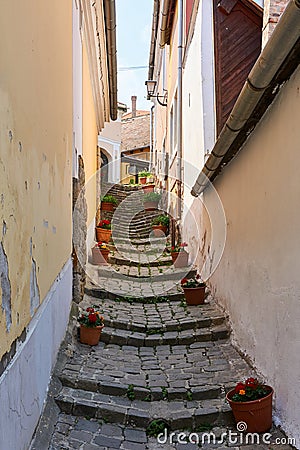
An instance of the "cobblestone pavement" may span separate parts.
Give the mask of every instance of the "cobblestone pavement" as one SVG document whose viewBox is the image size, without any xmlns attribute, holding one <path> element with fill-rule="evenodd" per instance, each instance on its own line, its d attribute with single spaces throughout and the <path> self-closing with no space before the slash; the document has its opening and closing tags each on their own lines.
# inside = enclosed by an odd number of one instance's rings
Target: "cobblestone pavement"
<svg viewBox="0 0 300 450">
<path fill-rule="evenodd" d="M 186 436 L 180 436 L 178 444 L 178 435 L 183 431 L 175 431 L 173 436 L 163 434 L 160 438 L 160 444 L 157 438 L 147 436 L 145 430 L 137 428 L 125 427 L 120 425 L 104 423 L 100 420 L 81 418 L 60 413 L 49 449 L 52 450 L 69 450 L 73 449 L 90 450 L 108 450 L 113 449 L 136 450 L 196 450 L 200 448 L 209 449 L 217 449 L 221 450 L 229 447 L 233 450 L 237 450 L 241 448 L 244 450 L 287 450 L 292 448 L 286 444 L 286 438 L 281 432 L 275 429 L 271 429 L 270 436 L 266 442 L 270 442 L 270 444 L 265 444 L 261 438 L 256 438 L 253 444 L 247 446 L 246 439 L 240 436 L 229 434 L 236 431 L 227 427 L 217 427 L 204 431 L 199 430 L 192 433 L 188 430 L 184 431 Z"/>
<path fill-rule="evenodd" d="M 209 294 L 204 305 L 188 307 L 185 303 L 179 281 L 190 269 L 175 269 L 164 254 L 162 260 L 163 266 L 158 265 L 156 260 L 150 261 L 147 255 L 135 265 L 122 260 L 123 255 L 114 255 L 114 264 L 99 266 L 88 265 L 89 280 L 81 309 L 95 304 L 103 313 L 106 322 L 98 346 L 91 347 L 79 343 L 72 320 L 69 325 L 73 331 L 61 348 L 51 385 L 45 410 L 30 450 L 102 449 L 155 450 L 214 448 L 221 450 L 225 448 L 256 450 L 287 450 L 289 445 L 275 443 L 275 439 L 285 439 L 278 429 L 271 430 L 270 443 L 256 441 L 249 446 L 242 434 L 230 435 L 236 431 L 231 411 L 225 400 L 225 393 L 239 381 L 256 374 L 231 344 L 227 318 Z M 145 251 L 149 247 L 146 240 L 137 242 L 137 249 Z M 163 431 L 159 441 L 152 435 Z"/>
</svg>

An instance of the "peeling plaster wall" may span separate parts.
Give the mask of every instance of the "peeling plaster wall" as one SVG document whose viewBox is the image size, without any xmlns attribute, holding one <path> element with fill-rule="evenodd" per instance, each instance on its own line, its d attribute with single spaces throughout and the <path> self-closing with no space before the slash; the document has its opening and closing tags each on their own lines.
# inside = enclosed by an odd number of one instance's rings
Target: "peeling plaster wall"
<svg viewBox="0 0 300 450">
<path fill-rule="evenodd" d="M 70 259 L 65 266 L 51 287 L 41 306 L 28 327 L 25 341 L 19 344 L 15 357 L 0 378 L 0 395 L 1 401 L 0 428 L 0 450 L 28 450 L 33 432 L 38 422 L 43 407 L 49 380 L 49 375 L 53 367 L 60 344 L 64 336 L 69 315 L 71 299 L 72 263 Z"/>
<path fill-rule="evenodd" d="M 0 81 L 0 222 L 2 229 L 0 236 L 1 305 L 0 316 L 0 357 L 10 350 L 12 344 L 30 323 L 31 317 L 45 298 L 52 284 L 71 254 L 72 162 L 72 2 L 57 0 L 42 2 L 38 0 L 11 0 L 1 2 L 0 29 L 0 58 L 1 62 Z"/>
<path fill-rule="evenodd" d="M 300 279 L 299 275 L 300 259 L 300 219 L 299 208 L 300 190 L 299 175 L 300 155 L 299 151 L 300 133 L 299 123 L 300 107 L 300 67 L 282 88 L 281 91 L 245 144 L 243 149 L 224 170 L 214 183 L 223 203 L 227 220 L 227 239 L 224 253 L 220 263 L 210 282 L 216 298 L 228 310 L 232 324 L 234 338 L 241 349 L 249 355 L 255 365 L 275 391 L 276 417 L 290 437 L 298 438 L 297 447 L 300 448 L 300 429 L 299 414 L 300 394 L 299 385 L 300 363 L 299 355 L 300 333 Z M 205 191 L 206 202 L 212 202 L 212 191 Z"/>
</svg>

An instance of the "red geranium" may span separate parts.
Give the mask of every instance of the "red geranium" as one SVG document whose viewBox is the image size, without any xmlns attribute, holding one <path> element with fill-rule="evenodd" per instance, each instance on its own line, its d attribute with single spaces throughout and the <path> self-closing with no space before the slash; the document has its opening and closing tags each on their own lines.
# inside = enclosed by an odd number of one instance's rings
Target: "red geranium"
<svg viewBox="0 0 300 450">
<path fill-rule="evenodd" d="M 89 307 L 85 310 L 90 313 L 94 313 L 95 310 L 93 309 L 95 308 Z"/>
<path fill-rule="evenodd" d="M 88 316 L 88 318 L 91 323 L 95 323 L 97 320 L 97 314 L 93 313 L 90 313 Z"/>
</svg>

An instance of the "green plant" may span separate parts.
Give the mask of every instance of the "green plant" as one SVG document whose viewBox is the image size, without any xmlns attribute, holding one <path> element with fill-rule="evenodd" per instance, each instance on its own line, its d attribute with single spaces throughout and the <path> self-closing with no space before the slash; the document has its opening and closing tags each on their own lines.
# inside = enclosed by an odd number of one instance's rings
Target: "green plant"
<svg viewBox="0 0 300 450">
<path fill-rule="evenodd" d="M 158 216 L 152 220 L 151 224 L 154 225 L 159 225 L 168 226 L 169 224 L 169 217 L 165 215 L 160 215 Z"/>
<path fill-rule="evenodd" d="M 82 325 L 89 328 L 94 328 L 98 326 L 103 326 L 104 320 L 103 316 L 100 313 L 96 308 L 95 306 L 91 307 L 86 308 L 86 310 L 81 313 L 77 320 Z"/>
<path fill-rule="evenodd" d="M 166 388 L 164 387 L 161 388 L 162 392 L 162 396 L 165 401 L 168 397 L 168 392 Z"/>
<path fill-rule="evenodd" d="M 184 288 L 190 288 L 205 287 L 206 285 L 206 284 L 201 278 L 199 274 L 192 278 L 183 278 L 181 281 L 181 286 Z"/>
<path fill-rule="evenodd" d="M 149 402 L 151 401 L 151 394 L 149 393 L 144 399 L 144 401 Z"/>
<path fill-rule="evenodd" d="M 236 385 L 234 394 L 231 399 L 232 401 L 239 402 L 245 402 L 260 399 L 267 396 L 271 392 L 269 388 L 261 383 L 255 378 L 249 377 L 244 383 L 240 382 Z"/>
<path fill-rule="evenodd" d="M 131 383 L 129 386 L 128 384 L 127 392 L 127 396 L 129 400 L 133 401 L 135 398 L 134 387 Z"/>
<path fill-rule="evenodd" d="M 147 177 L 151 176 L 151 173 L 146 171 L 142 171 L 138 173 L 138 176 L 141 177 Z"/>
<path fill-rule="evenodd" d="M 118 203 L 117 198 L 112 195 L 104 195 L 101 199 L 102 202 L 108 203 L 112 203 L 113 205 L 117 205 Z"/>
<path fill-rule="evenodd" d="M 159 193 L 154 192 L 150 192 L 146 194 L 145 193 L 143 201 L 146 202 L 159 202 L 159 201 L 161 198 L 161 194 Z"/>
<path fill-rule="evenodd" d="M 212 424 L 208 423 L 204 423 L 206 422 L 203 423 L 198 427 L 196 429 L 197 432 L 203 432 L 210 431 L 212 430 L 214 426 Z"/>
<path fill-rule="evenodd" d="M 169 432 L 169 426 L 164 420 L 160 419 L 155 419 L 149 424 L 146 430 L 146 432 L 147 436 L 152 437 L 156 437 L 161 433 L 163 433 L 166 428 Z"/>
<path fill-rule="evenodd" d="M 192 401 L 193 397 L 192 392 L 188 391 L 186 395 L 188 401 Z"/>
<path fill-rule="evenodd" d="M 135 184 L 135 180 L 131 178 L 129 181 L 129 184 L 134 185 Z"/>
</svg>

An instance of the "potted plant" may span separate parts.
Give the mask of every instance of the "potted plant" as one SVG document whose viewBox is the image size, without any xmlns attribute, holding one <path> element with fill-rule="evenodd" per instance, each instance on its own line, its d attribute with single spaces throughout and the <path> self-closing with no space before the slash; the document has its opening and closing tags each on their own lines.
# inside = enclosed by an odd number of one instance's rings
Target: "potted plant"
<svg viewBox="0 0 300 450">
<path fill-rule="evenodd" d="M 114 207 L 118 204 L 117 198 L 112 195 L 106 195 L 101 198 L 101 210 L 104 211 L 113 211 Z"/>
<path fill-rule="evenodd" d="M 243 383 L 239 382 L 234 389 L 227 393 L 226 398 L 231 407 L 236 422 L 244 422 L 247 426 L 247 432 L 252 433 L 262 433 L 268 431 L 272 425 L 272 404 L 273 388 L 267 385 L 262 384 L 255 378 L 249 378 Z"/>
<path fill-rule="evenodd" d="M 97 265 L 105 263 L 108 261 L 109 250 L 104 242 L 98 242 L 92 249 L 92 258 L 93 264 Z"/>
<path fill-rule="evenodd" d="M 97 242 L 103 242 L 107 243 L 110 241 L 111 235 L 111 222 L 108 220 L 104 219 L 99 221 L 97 228 L 96 226 L 96 238 Z"/>
<path fill-rule="evenodd" d="M 154 192 L 155 184 L 153 183 L 151 184 L 146 184 L 142 185 L 143 192 L 146 193 Z"/>
<path fill-rule="evenodd" d="M 158 208 L 158 204 L 161 198 L 161 194 L 155 192 L 145 193 L 143 200 L 144 204 L 144 209 L 147 210 L 154 210 Z"/>
<path fill-rule="evenodd" d="M 152 174 L 146 171 L 142 171 L 140 172 L 139 173 L 139 182 L 142 184 L 146 184 L 147 178 L 147 177 L 151 175 Z"/>
<path fill-rule="evenodd" d="M 185 267 L 188 266 L 188 258 L 189 254 L 185 251 L 185 247 L 189 246 L 188 245 L 187 243 L 183 242 L 171 247 L 171 251 L 170 249 L 173 265 L 177 268 Z"/>
<path fill-rule="evenodd" d="M 154 236 L 160 237 L 162 235 L 161 231 L 162 232 L 167 235 L 167 231 L 169 223 L 169 217 L 166 215 L 160 215 L 153 219 L 151 223 L 154 234 Z"/>
<path fill-rule="evenodd" d="M 201 278 L 199 274 L 198 273 L 195 277 L 191 278 L 186 278 L 182 279 L 181 284 L 181 285 L 183 289 L 187 305 L 197 305 L 204 304 L 205 296 L 206 283 L 205 282 L 201 280 Z"/>
<path fill-rule="evenodd" d="M 86 310 L 82 312 L 78 318 L 78 321 L 80 325 L 80 342 L 85 344 L 92 345 L 97 345 L 99 342 L 102 330 L 104 326 L 104 321 L 103 316 L 101 316 L 99 311 L 94 306 L 86 308 Z"/>
</svg>

